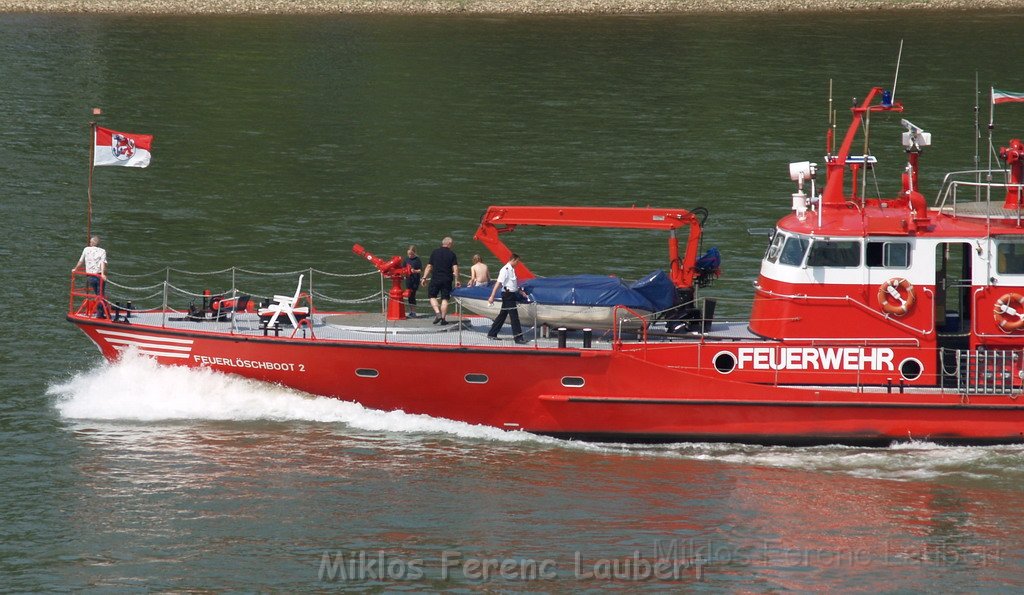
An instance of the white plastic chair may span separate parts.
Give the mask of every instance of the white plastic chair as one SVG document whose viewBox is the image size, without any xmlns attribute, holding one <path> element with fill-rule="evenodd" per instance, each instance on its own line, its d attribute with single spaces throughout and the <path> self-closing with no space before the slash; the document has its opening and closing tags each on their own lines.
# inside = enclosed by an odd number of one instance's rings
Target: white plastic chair
<svg viewBox="0 0 1024 595">
<path fill-rule="evenodd" d="M 305 307 L 299 308 L 295 307 L 301 293 L 304 275 L 300 275 L 294 296 L 274 295 L 274 302 L 260 312 L 261 315 L 273 311 L 273 315 L 268 322 L 267 327 L 273 327 L 281 314 L 286 315 L 295 329 L 299 326 L 295 313 L 308 315 L 309 309 Z"/>
</svg>

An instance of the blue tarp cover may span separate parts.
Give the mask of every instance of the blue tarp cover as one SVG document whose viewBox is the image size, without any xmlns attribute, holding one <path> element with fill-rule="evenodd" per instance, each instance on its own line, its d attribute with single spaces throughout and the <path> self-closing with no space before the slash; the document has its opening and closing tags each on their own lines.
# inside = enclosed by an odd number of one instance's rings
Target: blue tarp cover
<svg viewBox="0 0 1024 595">
<path fill-rule="evenodd" d="M 577 275 L 529 279 L 521 284 L 523 289 L 536 303 L 550 305 L 614 306 L 619 305 L 651 311 L 663 310 L 674 305 L 676 293 L 675 288 L 664 272 L 659 270 L 646 276 L 631 286 L 626 285 L 620 278 L 597 275 Z M 478 286 L 470 288 L 458 288 L 453 291 L 453 296 L 487 300 L 491 287 Z"/>
<path fill-rule="evenodd" d="M 647 298 L 654 307 L 653 311 L 662 311 L 677 305 L 678 295 L 676 288 L 666 273 L 659 269 L 647 275 L 631 285 L 632 289 Z"/>
</svg>

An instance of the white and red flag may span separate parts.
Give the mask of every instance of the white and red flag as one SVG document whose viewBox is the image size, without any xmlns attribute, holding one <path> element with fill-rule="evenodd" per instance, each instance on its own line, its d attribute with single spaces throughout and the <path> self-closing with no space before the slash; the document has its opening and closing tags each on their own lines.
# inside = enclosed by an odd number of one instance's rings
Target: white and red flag
<svg viewBox="0 0 1024 595">
<path fill-rule="evenodd" d="M 1020 93 L 997 90 L 993 88 L 991 91 L 992 101 L 993 104 L 998 104 L 1016 102 L 1024 102 L 1024 93 Z"/>
<path fill-rule="evenodd" d="M 95 129 L 93 166 L 107 166 L 148 167 L 151 158 L 152 135 L 137 134 L 120 132 L 96 126 Z"/>
</svg>

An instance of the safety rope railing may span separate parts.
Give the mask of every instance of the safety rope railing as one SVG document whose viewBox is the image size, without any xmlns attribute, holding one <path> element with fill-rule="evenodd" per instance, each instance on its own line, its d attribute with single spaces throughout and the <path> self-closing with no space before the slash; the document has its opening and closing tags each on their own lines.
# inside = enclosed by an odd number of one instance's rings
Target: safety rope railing
<svg viewBox="0 0 1024 595">
<path fill-rule="evenodd" d="M 143 273 L 110 272 L 104 282 L 105 302 L 128 313 L 139 313 L 165 311 L 173 317 L 189 311 L 191 305 L 206 310 L 210 298 L 235 298 L 246 295 L 251 305 L 265 304 L 277 293 L 291 293 L 291 288 L 277 286 L 272 290 L 258 286 L 269 279 L 292 278 L 299 274 L 306 275 L 306 293 L 319 303 L 337 306 L 360 306 L 380 300 L 381 312 L 386 312 L 388 298 L 383 277 L 376 271 L 356 273 L 340 273 L 311 268 L 282 271 L 261 271 L 239 267 L 232 267 L 209 271 L 191 270 L 174 267 L 165 268 Z M 721 323 L 730 321 L 722 311 L 731 305 L 748 304 L 742 299 L 717 298 L 720 312 L 716 320 Z M 377 291 L 365 292 L 367 283 L 341 283 L 347 281 L 374 278 Z M 72 297 L 71 311 L 75 311 L 74 300 L 92 299 L 85 290 Z M 651 313 L 647 322 L 659 321 L 668 310 Z M 146 284 L 137 281 L 162 277 L 161 282 Z M 541 336 L 542 330 L 535 322 L 534 336 Z M 314 277 L 318 285 L 313 287 Z"/>
<path fill-rule="evenodd" d="M 270 287 L 259 287 L 272 279 L 289 278 L 304 275 L 304 295 L 307 302 L 315 300 L 331 304 L 364 304 L 380 298 L 381 291 L 365 293 L 365 284 L 351 281 L 380 275 L 375 271 L 348 274 L 309 268 L 286 271 L 260 271 L 238 267 L 207 271 L 190 270 L 173 267 L 165 267 L 154 271 L 140 273 L 110 272 L 100 281 L 87 281 L 91 276 L 99 280 L 99 276 L 77 271 L 72 275 L 69 302 L 69 314 L 95 316 L 118 316 L 123 319 L 144 314 L 160 313 L 160 324 L 166 324 L 168 317 L 191 315 L 197 310 L 209 312 L 212 301 L 228 300 L 234 304 L 244 296 L 249 311 L 254 312 L 258 303 L 268 304 L 275 294 L 292 294 L 295 285 L 276 282 Z M 160 283 L 146 283 L 145 279 L 160 279 Z M 226 318 L 233 321 L 235 311 Z M 314 278 L 318 289 L 313 291 Z"/>
<path fill-rule="evenodd" d="M 383 293 L 379 291 L 364 297 L 353 299 L 344 299 L 334 298 L 315 291 L 311 294 L 318 299 L 332 303 L 341 304 L 360 304 L 369 303 L 378 300 Z"/>
</svg>

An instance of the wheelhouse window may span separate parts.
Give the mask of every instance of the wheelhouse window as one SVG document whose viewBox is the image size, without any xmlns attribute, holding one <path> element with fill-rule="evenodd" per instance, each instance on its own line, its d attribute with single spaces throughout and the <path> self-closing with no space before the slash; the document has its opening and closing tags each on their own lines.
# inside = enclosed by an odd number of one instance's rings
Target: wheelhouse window
<svg viewBox="0 0 1024 595">
<path fill-rule="evenodd" d="M 861 259 L 860 250 L 860 242 L 851 240 L 816 240 L 811 246 L 807 261 L 808 267 L 859 267 Z"/>
<path fill-rule="evenodd" d="M 802 264 L 804 255 L 810 243 L 808 238 L 797 236 L 789 236 L 786 240 L 781 251 L 778 262 L 783 265 L 798 266 Z"/>
<path fill-rule="evenodd" d="M 999 242 L 997 245 L 997 270 L 999 274 L 1018 275 L 1024 275 L 1024 243 L 1012 242 Z"/>
<path fill-rule="evenodd" d="M 767 262 L 775 263 L 778 259 L 782 245 L 786 238 L 786 235 L 776 230 L 772 235 L 764 257 Z"/>
<path fill-rule="evenodd" d="M 909 268 L 910 264 L 910 247 L 909 242 L 895 241 L 869 241 L 866 246 L 866 263 L 868 267 L 885 268 Z"/>
</svg>

